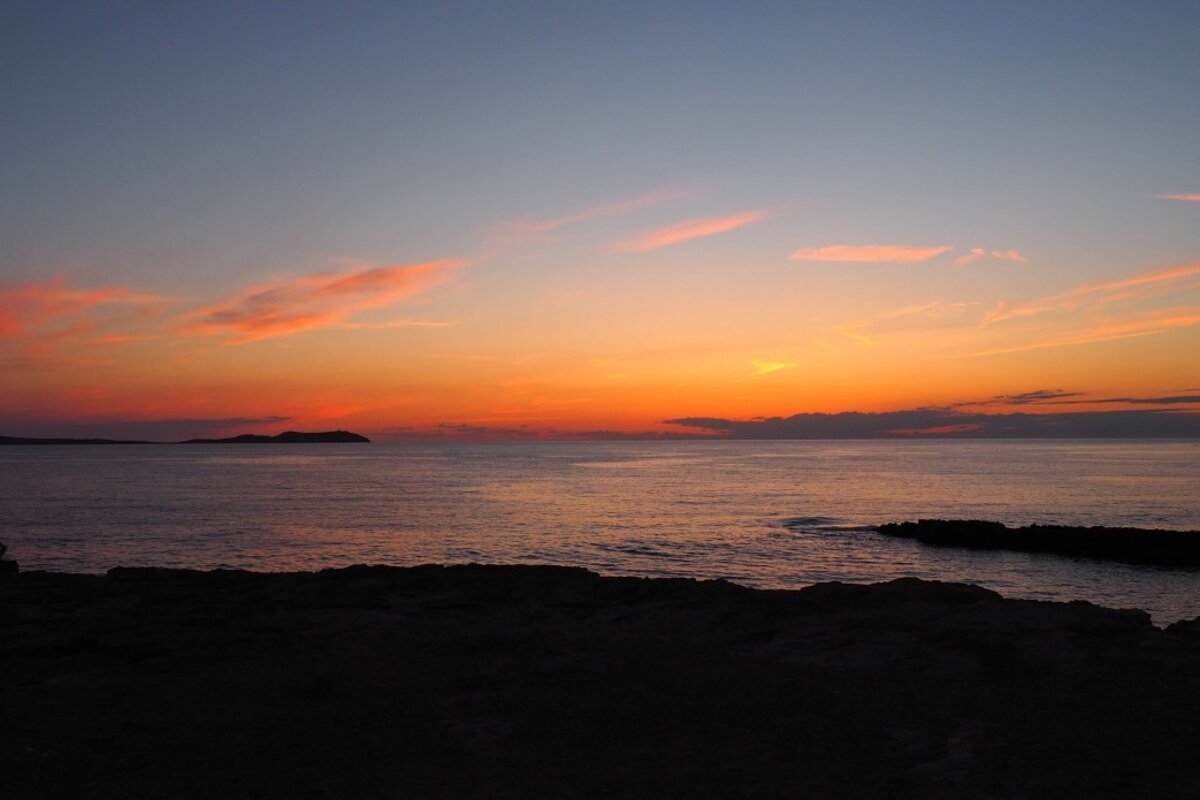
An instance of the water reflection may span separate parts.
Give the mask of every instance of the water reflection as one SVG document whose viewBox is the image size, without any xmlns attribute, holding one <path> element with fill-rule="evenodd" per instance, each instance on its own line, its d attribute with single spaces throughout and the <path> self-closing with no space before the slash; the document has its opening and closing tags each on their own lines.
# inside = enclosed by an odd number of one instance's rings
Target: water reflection
<svg viewBox="0 0 1200 800">
<path fill-rule="evenodd" d="M 1014 596 L 1079 599 L 1149 609 L 1161 620 L 1200 615 L 1200 575 L 1039 555 L 946 550 L 877 536 L 866 529 L 877 522 L 933 516 L 993 519 L 1011 524 L 1048 523 L 1200 528 L 1200 442 L 942 442 L 737 442 L 231 446 L 214 454 L 212 447 L 10 448 L 0 452 L 0 526 L 13 554 L 29 568 L 100 571 L 117 564 L 298 569 L 371 562 L 406 564 L 441 561 L 544 562 L 577 565 L 624 574 L 723 577 L 758 586 L 786 588 L 823 580 L 876 581 L 902 575 L 977 582 Z"/>
</svg>

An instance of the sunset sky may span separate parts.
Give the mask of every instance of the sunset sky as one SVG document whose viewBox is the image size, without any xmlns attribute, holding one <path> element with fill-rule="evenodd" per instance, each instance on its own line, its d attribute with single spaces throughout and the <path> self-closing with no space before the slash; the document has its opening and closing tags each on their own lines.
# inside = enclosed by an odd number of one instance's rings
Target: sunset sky
<svg viewBox="0 0 1200 800">
<path fill-rule="evenodd" d="M 342 428 L 379 438 L 579 438 L 658 434 L 753 435 L 758 418 L 845 412 L 915 412 L 886 430 L 978 429 L 980 414 L 1105 414 L 1096 420 L 1197 419 L 1200 402 L 1200 4 L 1193 2 L 535 3 L 8 3 L 0 14 L 0 434 L 159 438 Z"/>
</svg>

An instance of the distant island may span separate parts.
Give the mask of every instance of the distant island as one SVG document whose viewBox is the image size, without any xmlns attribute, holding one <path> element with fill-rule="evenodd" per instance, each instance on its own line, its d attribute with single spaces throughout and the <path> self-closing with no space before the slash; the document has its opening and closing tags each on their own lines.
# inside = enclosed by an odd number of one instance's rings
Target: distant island
<svg viewBox="0 0 1200 800">
<path fill-rule="evenodd" d="M 275 443 L 292 444 L 333 443 L 370 443 L 370 438 L 351 432 L 339 430 L 323 432 L 310 432 L 288 431 L 274 436 L 255 434 L 245 434 L 233 437 L 217 439 L 192 439 L 181 442 L 168 443 L 130 440 L 53 438 L 33 438 L 0 436 L 0 446 L 7 445 L 120 445 L 143 444 L 271 444 Z"/>
<path fill-rule="evenodd" d="M 88 439 L 62 438 L 35 438 L 0 436 L 0 446 L 7 445 L 82 445 L 155 444 L 154 442 L 129 440 L 115 440 L 95 438 Z"/>
<path fill-rule="evenodd" d="M 252 434 L 245 434 L 234 437 L 215 439 L 191 439 L 181 443 L 188 444 L 225 444 L 318 443 L 370 443 L 369 439 L 361 435 L 346 431 L 338 430 L 326 432 L 309 432 L 287 431 L 275 436 Z"/>
</svg>

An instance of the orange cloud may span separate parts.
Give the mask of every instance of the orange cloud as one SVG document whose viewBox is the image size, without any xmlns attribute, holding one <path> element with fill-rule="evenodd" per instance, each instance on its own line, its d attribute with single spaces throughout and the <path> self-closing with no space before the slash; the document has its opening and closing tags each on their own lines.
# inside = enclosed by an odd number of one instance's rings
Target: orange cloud
<svg viewBox="0 0 1200 800">
<path fill-rule="evenodd" d="M 868 346 L 876 344 L 882 337 L 898 332 L 932 328 L 942 328 L 959 324 L 962 314 L 980 304 L 975 302 L 965 301 L 951 302 L 935 300 L 882 311 L 870 317 L 847 322 L 833 329 L 839 334 Z"/>
<path fill-rule="evenodd" d="M 420 320 L 401 319 L 378 323 L 342 323 L 337 325 L 337 329 L 354 330 L 378 330 L 408 328 L 440 328 L 456 326 L 459 322 L 453 321 L 428 321 Z"/>
<path fill-rule="evenodd" d="M 0 287 L 0 338 L 15 338 L 30 333 L 57 338 L 80 333 L 95 327 L 96 323 L 79 319 L 82 315 L 99 306 L 114 306 L 139 307 L 155 312 L 171 302 L 171 298 L 140 293 L 124 287 L 109 287 L 92 290 L 70 289 L 65 278 L 58 276 L 41 283 L 33 282 L 22 285 Z M 56 322 L 68 322 L 65 328 L 49 332 L 36 330 Z"/>
<path fill-rule="evenodd" d="M 790 362 L 772 362 L 760 360 L 751 360 L 750 363 L 755 370 L 754 375 L 762 375 L 782 370 L 796 367 L 798 363 Z"/>
<path fill-rule="evenodd" d="M 805 261 L 878 263 L 917 263 L 926 261 L 951 250 L 953 246 L 913 247 L 894 245 L 853 245 L 840 244 L 816 248 L 804 248 L 796 251 L 790 256 L 790 260 Z"/>
<path fill-rule="evenodd" d="M 684 242 L 692 239 L 710 236 L 734 230 L 766 219 L 768 215 L 765 211 L 746 211 L 741 213 L 720 217 L 701 218 L 689 220 L 648 232 L 633 239 L 616 244 L 614 250 L 626 252 L 644 252 Z"/>
<path fill-rule="evenodd" d="M 1157 199 L 1162 199 L 1186 202 L 1200 202 L 1200 193 L 1177 193 L 1175 194 L 1164 194 L 1154 195 L 1153 197 Z"/>
<path fill-rule="evenodd" d="M 992 311 L 987 314 L 981 324 L 985 326 L 1008 319 L 1031 316 L 1059 309 L 1070 309 L 1082 303 L 1103 304 L 1134 298 L 1138 294 L 1126 290 L 1150 288 L 1155 291 L 1164 283 L 1200 275 L 1200 263 L 1180 267 L 1170 268 L 1119 279 L 1084 285 L 1042 298 L 1013 306 L 1001 301 Z"/>
<path fill-rule="evenodd" d="M 228 343 L 237 344 L 332 325 L 359 311 L 387 306 L 407 297 L 423 292 L 445 280 L 450 272 L 462 265 L 460 261 L 443 260 L 426 263 L 345 270 L 339 273 L 321 273 L 253 287 L 225 301 L 188 314 L 180 328 L 180 332 L 204 335 L 234 335 Z"/>
<path fill-rule="evenodd" d="M 925 303 L 902 307 L 882 312 L 874 317 L 875 322 L 916 316 L 934 318 L 939 318 L 955 314 L 980 304 L 969 301 L 949 302 L 936 300 Z"/>
<path fill-rule="evenodd" d="M 872 337 L 865 334 L 855 332 L 842 327 L 837 327 L 836 332 L 846 337 L 859 342 L 865 345 L 872 345 L 876 343 L 876 340 Z"/>
<path fill-rule="evenodd" d="M 122 344 L 140 341 L 146 341 L 155 338 L 153 335 L 108 335 L 95 338 L 91 341 L 97 344 Z"/>
</svg>

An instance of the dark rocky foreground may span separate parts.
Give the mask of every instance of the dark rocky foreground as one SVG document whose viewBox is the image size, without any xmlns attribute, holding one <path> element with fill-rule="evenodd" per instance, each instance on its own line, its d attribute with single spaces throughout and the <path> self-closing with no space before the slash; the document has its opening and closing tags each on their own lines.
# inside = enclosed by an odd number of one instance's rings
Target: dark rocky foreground
<svg viewBox="0 0 1200 800">
<path fill-rule="evenodd" d="M 1004 599 L 978 587 L 904 580 L 870 586 L 825 584 L 794 592 L 755 591 L 720 582 L 602 578 L 582 570 L 549 567 L 430 566 L 407 569 L 375 567 L 292 574 L 117 569 L 105 576 L 28 573 L 0 578 L 0 787 L 3 797 L 174 798 L 708 797 L 993 798 L 1195 797 L 1200 784 L 1200 621 L 1156 629 L 1142 612 Z"/>
<path fill-rule="evenodd" d="M 1187 567 L 1200 567 L 1200 531 L 1181 531 L 1154 529 L 1089 526 L 1034 525 L 1010 528 L 997 521 L 922 519 L 915 522 L 887 523 L 875 528 L 880 534 L 913 539 L 926 544 L 983 549 L 998 549 L 1023 552 L 1044 553 L 1144 564 Z"/>
</svg>

